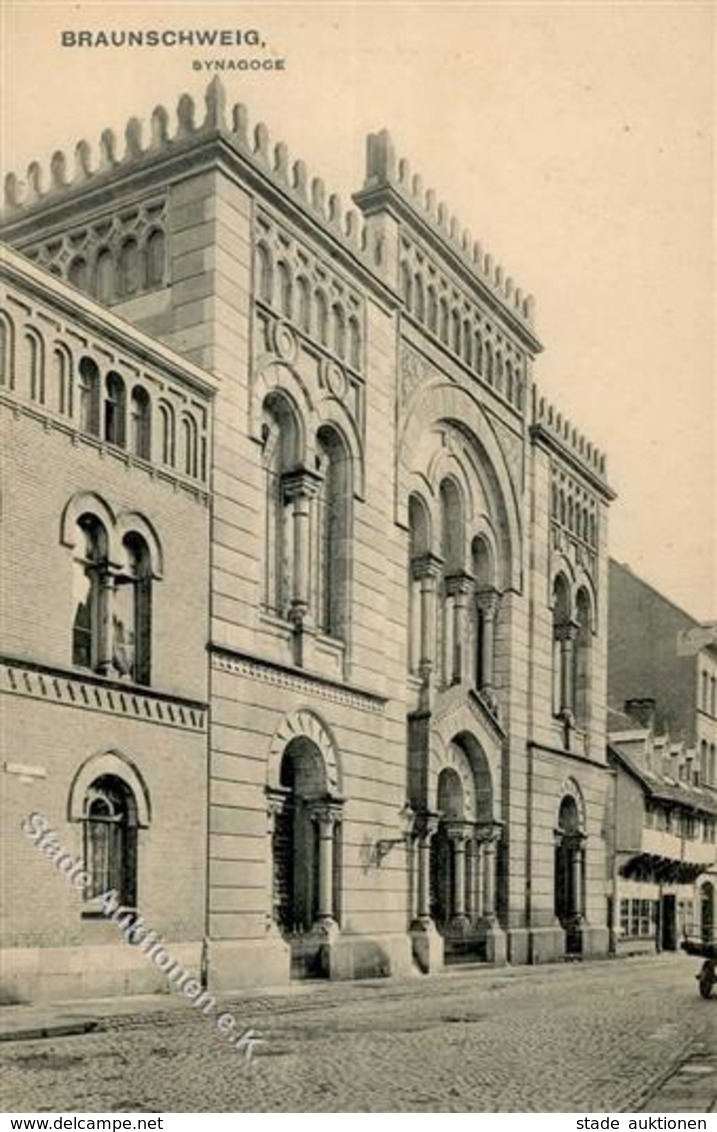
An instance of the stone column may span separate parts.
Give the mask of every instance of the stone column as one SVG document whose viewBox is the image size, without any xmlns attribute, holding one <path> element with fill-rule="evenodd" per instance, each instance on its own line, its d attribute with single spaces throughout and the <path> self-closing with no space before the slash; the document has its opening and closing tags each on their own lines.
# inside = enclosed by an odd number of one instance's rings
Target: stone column
<svg viewBox="0 0 717 1132">
<path fill-rule="evenodd" d="M 465 665 L 466 615 L 468 596 L 473 587 L 473 580 L 470 575 L 460 572 L 446 578 L 446 594 L 452 601 L 453 627 L 451 652 L 448 658 L 449 663 L 446 674 L 448 683 L 459 683 L 466 676 Z"/>
<path fill-rule="evenodd" d="M 476 867 L 478 862 L 476 844 L 474 837 L 470 836 L 467 842 L 466 849 L 466 887 L 465 910 L 468 920 L 472 923 L 476 917 Z"/>
<path fill-rule="evenodd" d="M 309 575 L 310 553 L 310 522 L 311 500 L 318 495 L 322 478 L 307 469 L 299 469 L 283 475 L 282 482 L 283 499 L 292 503 L 293 538 L 293 554 L 291 595 L 289 616 L 298 629 L 302 627 L 309 608 L 310 592 Z"/>
<path fill-rule="evenodd" d="M 465 896 L 466 892 L 466 845 L 469 835 L 469 829 L 464 821 L 459 823 L 449 823 L 447 827 L 448 838 L 452 847 L 452 893 L 451 924 L 465 925 L 467 921 Z"/>
<path fill-rule="evenodd" d="M 485 868 L 484 857 L 484 847 L 482 841 L 474 838 L 473 842 L 474 864 L 473 884 L 474 888 L 474 919 L 480 919 L 484 914 L 484 872 Z"/>
<path fill-rule="evenodd" d="M 427 923 L 430 919 L 430 853 L 431 841 L 438 828 L 438 815 L 422 814 L 417 821 L 418 874 L 417 915 L 418 921 Z"/>
<path fill-rule="evenodd" d="M 496 875 L 496 840 L 492 838 L 484 842 L 484 917 L 488 919 L 495 919 Z"/>
<path fill-rule="evenodd" d="M 334 803 L 324 803 L 314 807 L 310 816 L 317 826 L 319 838 L 318 853 L 318 900 L 316 927 L 325 932 L 329 932 L 336 927 L 333 900 L 334 868 L 334 829 L 342 811 L 341 806 Z"/>
<path fill-rule="evenodd" d="M 268 904 L 267 917 L 267 930 L 278 930 L 279 926 L 278 903 L 278 893 L 276 887 L 274 852 L 274 836 L 277 818 L 282 812 L 286 803 L 289 791 L 281 788 L 267 790 L 267 808 L 266 812 L 267 822 L 268 854 L 267 884 L 266 888 Z"/>
<path fill-rule="evenodd" d="M 477 610 L 481 620 L 481 632 L 479 637 L 480 657 L 480 673 L 479 690 L 493 703 L 494 697 L 495 629 L 495 620 L 499 608 L 501 594 L 495 589 L 491 588 L 477 591 L 475 596 Z"/>
<path fill-rule="evenodd" d="M 412 563 L 412 576 L 420 582 L 420 631 L 419 654 L 419 672 L 425 684 L 429 682 L 435 663 L 435 638 L 437 581 L 441 574 L 442 560 L 429 552 L 414 559 Z"/>
<path fill-rule="evenodd" d="M 113 662 L 113 609 L 115 584 L 114 577 L 105 569 L 98 567 L 96 596 L 97 604 L 96 614 L 97 618 L 97 639 L 96 644 L 97 652 L 96 663 L 98 672 L 108 677 L 116 673 Z"/>
<path fill-rule="evenodd" d="M 573 654 L 579 627 L 575 621 L 568 621 L 555 627 L 555 636 L 560 645 L 560 714 L 568 718 L 572 717 L 574 707 L 573 702 Z"/>
<path fill-rule="evenodd" d="M 571 861 L 573 896 L 573 914 L 576 920 L 583 920 L 585 908 L 583 866 L 585 852 L 584 847 L 585 838 L 583 834 L 577 834 L 571 840 Z"/>
<path fill-rule="evenodd" d="M 485 956 L 488 961 L 497 964 L 503 964 L 506 960 L 506 943 L 505 934 L 498 921 L 496 909 L 497 865 L 497 845 L 502 833 L 501 824 L 493 822 L 478 827 L 478 835 L 482 844 L 483 866 L 483 889 L 482 912 L 477 925 L 478 934 L 485 942 Z"/>
</svg>

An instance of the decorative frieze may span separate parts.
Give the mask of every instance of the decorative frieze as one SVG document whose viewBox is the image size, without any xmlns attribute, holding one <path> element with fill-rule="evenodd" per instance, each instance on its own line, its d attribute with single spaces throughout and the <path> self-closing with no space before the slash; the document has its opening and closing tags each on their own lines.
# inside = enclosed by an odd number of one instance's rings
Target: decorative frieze
<svg viewBox="0 0 717 1132">
<path fill-rule="evenodd" d="M 231 656 L 215 652 L 212 659 L 212 667 L 217 670 L 231 673 L 277 687 L 283 688 L 298 694 L 326 700 L 348 707 L 377 714 L 383 714 L 385 707 L 385 699 L 380 696 L 336 684 L 324 679 L 300 675 L 277 665 L 248 658 Z"/>
<path fill-rule="evenodd" d="M 25 666 L 20 662 L 0 662 L 0 693 L 46 701 L 76 709 L 118 715 L 148 723 L 185 730 L 200 732 L 206 731 L 206 705 L 156 695 L 140 690 L 134 685 L 123 688 L 117 681 L 91 680 L 56 670 Z"/>
</svg>

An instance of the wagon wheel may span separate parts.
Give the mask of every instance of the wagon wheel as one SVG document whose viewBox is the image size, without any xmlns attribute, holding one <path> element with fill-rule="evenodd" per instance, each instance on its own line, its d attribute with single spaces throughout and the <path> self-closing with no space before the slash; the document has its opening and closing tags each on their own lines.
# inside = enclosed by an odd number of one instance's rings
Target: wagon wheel
<svg viewBox="0 0 717 1132">
<path fill-rule="evenodd" d="M 713 986 L 717 978 L 715 971 L 715 967 L 714 960 L 707 959 L 704 963 L 698 976 L 699 991 L 702 997 L 706 999 L 711 996 Z"/>
</svg>

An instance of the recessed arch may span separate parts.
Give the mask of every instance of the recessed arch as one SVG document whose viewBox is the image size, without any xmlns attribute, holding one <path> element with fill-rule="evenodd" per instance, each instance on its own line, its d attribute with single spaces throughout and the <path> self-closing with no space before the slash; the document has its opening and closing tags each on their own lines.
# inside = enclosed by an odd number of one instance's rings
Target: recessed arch
<svg viewBox="0 0 717 1132">
<path fill-rule="evenodd" d="M 149 828 L 152 819 L 150 795 L 143 778 L 135 764 L 121 750 L 111 749 L 93 754 L 82 763 L 76 773 L 70 787 L 67 812 L 69 821 L 81 821 L 85 819 L 85 803 L 88 789 L 96 779 L 108 775 L 118 778 L 129 788 L 133 795 L 137 810 L 137 823 L 140 828 Z"/>
<path fill-rule="evenodd" d="M 407 504 L 411 475 L 420 469 L 415 466 L 416 453 L 420 451 L 426 436 L 440 422 L 450 422 L 464 437 L 466 449 L 472 453 L 475 466 L 480 468 L 481 487 L 487 498 L 500 540 L 500 560 L 503 571 L 500 588 L 520 591 L 522 583 L 522 556 L 521 521 L 516 493 L 502 448 L 486 415 L 469 391 L 439 379 L 426 386 L 419 386 L 409 404 L 409 411 L 401 428 L 397 451 L 396 498 L 396 521 L 405 527 L 407 520 Z"/>
<path fill-rule="evenodd" d="M 152 575 L 155 579 L 161 579 L 164 572 L 163 553 L 160 541 L 156 531 L 151 522 L 141 514 L 133 511 L 123 511 L 118 514 L 116 521 L 116 534 L 119 542 L 123 543 L 126 536 L 135 533 L 140 535 L 146 543 L 150 556 Z"/>
<path fill-rule="evenodd" d="M 267 770 L 266 785 L 268 789 L 281 789 L 281 765 L 285 750 L 294 740 L 305 739 L 312 743 L 321 755 L 325 774 L 326 794 L 330 797 L 339 800 L 342 796 L 342 780 L 338 748 L 333 734 L 326 723 L 318 715 L 307 709 L 300 709 L 283 718 L 275 731 L 270 744 Z"/>
<path fill-rule="evenodd" d="M 111 561 L 118 562 L 121 552 L 116 533 L 116 517 L 110 506 L 101 496 L 94 492 L 79 492 L 72 496 L 65 506 L 61 517 L 60 534 L 61 544 L 73 550 L 76 549 L 79 536 L 78 520 L 85 514 L 91 514 L 101 521 L 105 529 L 108 541 L 108 550 Z"/>
<path fill-rule="evenodd" d="M 257 442 L 263 443 L 262 425 L 265 406 L 273 395 L 283 398 L 294 419 L 297 431 L 297 462 L 308 463 L 313 456 L 313 439 L 319 426 L 316 409 L 308 387 L 299 373 L 293 366 L 283 361 L 271 360 L 262 366 L 260 361 L 253 387 L 250 412 L 250 433 Z"/>
</svg>

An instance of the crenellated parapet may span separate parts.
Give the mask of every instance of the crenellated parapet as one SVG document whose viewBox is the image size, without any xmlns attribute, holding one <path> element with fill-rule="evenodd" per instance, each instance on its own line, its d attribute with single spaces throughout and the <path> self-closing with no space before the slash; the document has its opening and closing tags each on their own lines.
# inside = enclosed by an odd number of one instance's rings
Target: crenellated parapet
<svg viewBox="0 0 717 1132">
<path fill-rule="evenodd" d="M 206 139 L 222 139 L 248 163 L 249 167 L 271 182 L 341 241 L 373 267 L 381 264 L 381 243 L 373 238 L 356 209 L 344 209 L 340 196 L 328 190 L 322 178 L 311 175 L 302 160 L 292 160 L 285 142 L 273 142 L 266 124 L 260 121 L 252 127 L 246 107 L 241 102 L 229 107 L 223 85 L 216 76 L 205 91 L 203 114 L 198 112 L 193 98 L 185 92 L 177 102 L 174 126 L 165 107 L 159 106 L 152 112 L 148 132 L 136 116 L 127 121 L 123 141 L 110 129 L 103 130 L 100 140 L 98 156 L 94 161 L 91 148 L 86 140 L 78 141 L 72 158 L 60 151 L 55 151 L 45 172 L 35 160 L 29 165 L 24 182 L 11 172 L 5 177 L 3 225 L 7 225 L 41 208 L 114 180 L 121 174 L 144 168 L 195 146 Z"/>
<path fill-rule="evenodd" d="M 607 469 L 605 453 L 596 446 L 574 427 L 570 420 L 559 411 L 544 397 L 539 395 L 534 386 L 533 391 L 533 412 L 532 427 L 533 435 L 541 436 L 557 445 L 557 448 L 592 479 L 603 485 L 607 492 Z"/>
<path fill-rule="evenodd" d="M 362 190 L 354 198 L 364 210 L 370 210 L 372 199 L 380 198 L 388 190 L 396 193 L 402 202 L 409 205 L 412 212 L 448 245 L 482 285 L 487 286 L 503 307 L 507 308 L 523 322 L 532 325 L 534 317 L 534 298 L 523 291 L 494 259 L 449 210 L 447 204 L 438 200 L 434 189 L 424 189 L 422 178 L 417 174 L 413 174 L 408 159 L 398 158 L 389 131 L 385 130 L 368 136 L 366 178 Z"/>
</svg>

